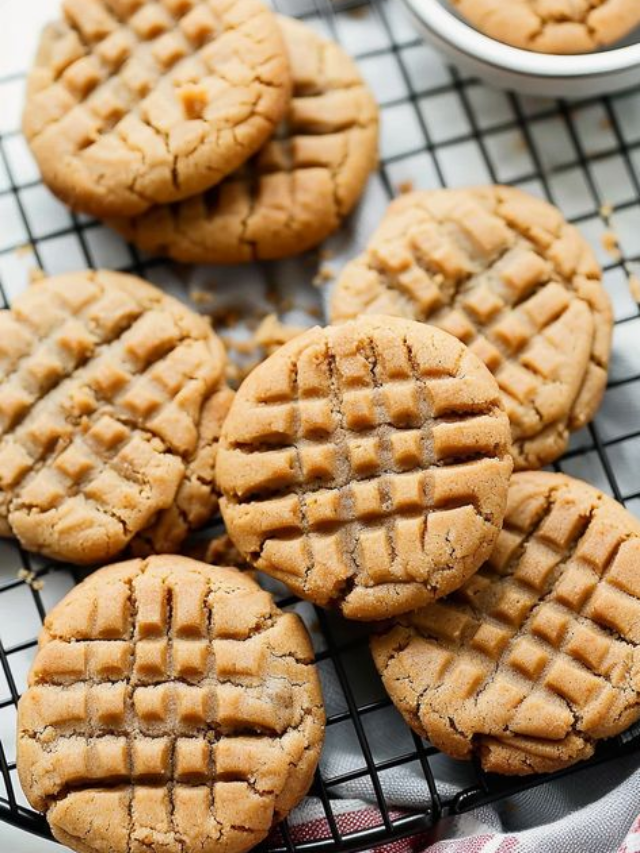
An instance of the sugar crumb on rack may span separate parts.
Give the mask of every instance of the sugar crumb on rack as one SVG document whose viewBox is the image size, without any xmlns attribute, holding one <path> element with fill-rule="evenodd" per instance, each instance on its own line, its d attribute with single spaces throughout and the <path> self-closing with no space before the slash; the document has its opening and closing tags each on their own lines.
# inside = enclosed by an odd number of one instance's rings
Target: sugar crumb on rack
<svg viewBox="0 0 640 853">
<path fill-rule="evenodd" d="M 618 235 L 613 230 L 609 230 L 602 233 L 601 242 L 604 249 L 613 259 L 618 260 L 622 257 L 622 253 L 620 247 Z"/>
<path fill-rule="evenodd" d="M 321 264 L 319 267 L 317 272 L 312 281 L 312 284 L 316 287 L 320 288 L 329 282 L 334 280 L 336 275 L 332 267 L 326 264 Z"/>
<path fill-rule="evenodd" d="M 397 190 L 398 194 L 403 195 L 414 191 L 415 188 L 413 180 L 403 180 L 397 184 Z"/>
</svg>

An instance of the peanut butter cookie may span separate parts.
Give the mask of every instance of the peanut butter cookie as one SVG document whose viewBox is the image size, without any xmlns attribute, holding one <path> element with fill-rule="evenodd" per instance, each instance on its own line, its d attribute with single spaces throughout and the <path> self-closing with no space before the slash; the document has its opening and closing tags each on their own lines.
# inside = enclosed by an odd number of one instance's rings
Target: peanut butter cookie
<svg viewBox="0 0 640 853">
<path fill-rule="evenodd" d="M 285 120 L 276 134 L 249 163 L 213 189 L 178 204 L 159 206 L 134 219 L 109 222 L 128 240 L 149 252 L 167 255 L 184 263 L 235 263 L 259 259 L 275 259 L 297 254 L 317 245 L 338 228 L 357 201 L 377 161 L 378 113 L 374 96 L 364 84 L 354 62 L 338 45 L 326 40 L 298 21 L 282 17 L 278 19 L 289 55 L 294 94 Z"/>
<path fill-rule="evenodd" d="M 223 515 L 232 540 L 253 565 L 289 585 L 295 593 L 320 605 L 337 605 L 349 619 L 374 620 L 410 610 L 458 588 L 490 554 L 502 522 L 512 461 L 508 454 L 509 428 L 495 380 L 482 363 L 452 336 L 423 324 L 395 318 L 371 317 L 341 326 L 312 329 L 292 340 L 254 370 L 241 387 L 222 430 L 217 469 Z"/>
<path fill-rule="evenodd" d="M 640 523 L 621 506 L 586 483 L 558 474 L 534 472 L 516 474 L 512 480 L 504 526 L 491 557 L 475 576 L 450 597 L 399 619 L 393 628 L 372 639 L 373 656 L 389 694 L 412 728 L 450 756 L 465 759 L 476 753 L 487 771 L 520 775 L 557 770 L 592 755 L 597 740 L 618 734 L 640 717 Z"/>
<path fill-rule="evenodd" d="M 216 184 L 258 150 L 284 115 L 291 89 L 286 53 L 274 14 L 258 0 L 63 0 L 63 20 L 46 27 L 28 83 L 23 129 L 48 187 L 71 207 L 98 216 L 134 216 L 153 206 L 185 198 Z"/>
<path fill-rule="evenodd" d="M 508 0 L 452 0 L 454 6 L 472 24 L 481 31 L 495 39 L 520 48 L 551 54 L 570 54 L 592 52 L 616 42 L 640 25 L 640 6 L 636 0 Z"/>
<path fill-rule="evenodd" d="M 585 426 L 595 415 L 606 386 L 613 322 L 611 304 L 601 282 L 601 272 L 590 247 L 575 228 L 567 223 L 556 208 L 519 190 L 497 187 L 412 193 L 395 200 L 365 252 L 346 267 L 333 290 L 330 319 L 335 323 L 367 313 L 399 315 L 434 324 L 461 339 L 495 373 L 512 427 L 512 452 L 517 469 L 540 468 L 559 457 L 566 448 L 570 432 Z"/>
<path fill-rule="evenodd" d="M 303 797 L 311 782 L 323 739 L 324 713 L 311 645 L 302 621 L 293 613 L 282 613 L 252 579 L 233 569 L 212 567 L 183 557 L 162 556 L 116 564 L 98 571 L 73 590 L 47 617 L 26 691 L 18 708 L 18 770 L 22 786 L 33 808 L 45 812 L 55 838 L 79 853 L 147 853 L 151 850 L 244 852 L 258 843 Z"/>
<path fill-rule="evenodd" d="M 214 475 L 219 432 L 233 395 L 225 383 L 225 350 L 206 320 L 142 280 L 117 273 L 88 271 L 46 279 L 31 286 L 8 310 L 0 311 L 0 535 L 16 537 L 25 548 L 65 561 L 82 564 L 105 561 L 131 543 L 139 550 L 175 550 L 189 531 L 203 524 L 218 506 Z"/>
</svg>

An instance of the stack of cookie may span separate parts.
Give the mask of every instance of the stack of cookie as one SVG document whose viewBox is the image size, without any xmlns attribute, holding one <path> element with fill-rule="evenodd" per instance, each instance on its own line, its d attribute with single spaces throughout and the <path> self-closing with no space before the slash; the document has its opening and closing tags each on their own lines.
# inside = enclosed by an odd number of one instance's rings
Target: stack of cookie
<svg viewBox="0 0 640 853">
<path fill-rule="evenodd" d="M 287 257 L 317 245 L 336 229 L 355 205 L 377 160 L 378 116 L 376 104 L 352 60 L 337 46 L 298 21 L 276 16 L 258 0 L 63 0 L 63 18 L 45 30 L 29 81 L 23 130 L 49 188 L 75 210 L 103 218 L 139 248 L 191 263 L 230 263 Z"/>
</svg>

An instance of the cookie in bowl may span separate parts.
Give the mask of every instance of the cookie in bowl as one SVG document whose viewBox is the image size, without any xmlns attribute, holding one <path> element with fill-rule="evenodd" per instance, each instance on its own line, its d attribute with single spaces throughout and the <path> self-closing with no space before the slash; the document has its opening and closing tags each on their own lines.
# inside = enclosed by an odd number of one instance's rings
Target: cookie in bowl
<svg viewBox="0 0 640 853">
<path fill-rule="evenodd" d="M 502 0 L 452 0 L 453 7 L 476 28 L 494 39 L 519 48 L 550 54 L 573 54 L 593 52 L 610 46 L 630 33 L 640 25 L 640 8 L 636 0 L 518 0 L 506 3 Z"/>
</svg>

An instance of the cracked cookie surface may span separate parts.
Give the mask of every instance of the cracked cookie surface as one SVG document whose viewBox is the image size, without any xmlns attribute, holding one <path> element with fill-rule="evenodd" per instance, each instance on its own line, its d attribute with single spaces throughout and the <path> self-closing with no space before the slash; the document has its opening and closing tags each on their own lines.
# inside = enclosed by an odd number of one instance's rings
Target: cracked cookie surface
<svg viewBox="0 0 640 853">
<path fill-rule="evenodd" d="M 99 270 L 55 276 L 32 285 L 15 301 L 12 309 L 0 311 L 0 535 L 16 537 L 26 549 L 75 564 L 107 561 L 129 544 L 140 552 L 175 550 L 189 531 L 205 523 L 217 507 L 215 465 L 220 429 L 233 395 L 225 383 L 226 352 L 207 321 L 156 288 L 132 276 Z"/>
<path fill-rule="evenodd" d="M 422 324 L 392 317 L 370 317 L 340 326 L 313 329 L 293 339 L 253 371 L 240 388 L 223 428 L 217 466 L 222 511 L 230 537 L 253 565 L 285 583 L 297 594 L 322 606 L 339 606 L 345 616 L 359 620 L 380 619 L 415 608 L 456 588 L 489 556 L 502 522 L 512 461 L 508 453 L 509 429 L 495 381 L 483 364 L 452 336 Z"/>
<path fill-rule="evenodd" d="M 296 20 L 278 17 L 289 56 L 293 89 L 292 101 L 280 129 L 251 161 L 212 190 L 180 203 L 158 207 L 135 219 L 110 222 L 125 238 L 149 252 L 163 254 L 185 263 L 236 263 L 259 259 L 275 259 L 301 253 L 317 245 L 337 229 L 356 203 L 377 160 L 378 112 L 375 99 L 364 83 L 353 60 L 339 47 Z"/>
<path fill-rule="evenodd" d="M 365 252 L 346 266 L 331 295 L 331 322 L 339 322 L 367 313 L 405 316 L 440 327 L 462 340 L 491 369 L 500 387 L 512 430 L 512 452 L 517 469 L 541 468 L 561 455 L 566 448 L 570 432 L 584 427 L 595 415 L 606 387 L 613 323 L 611 304 L 601 281 L 601 272 L 591 248 L 576 229 L 567 223 L 556 208 L 519 190 L 501 186 L 481 188 L 419 192 L 400 197 L 391 206 Z"/>
<path fill-rule="evenodd" d="M 454 6 L 467 20 L 481 31 L 495 39 L 517 47 L 544 53 L 567 54 L 592 52 L 618 41 L 640 25 L 640 7 L 636 0 L 508 0 L 452 0 Z"/>
<path fill-rule="evenodd" d="M 271 134 L 288 106 L 290 79 L 285 49 L 275 15 L 258 0 L 63 0 L 63 19 L 45 28 L 29 80 L 23 122 L 24 133 L 49 188 L 73 208 L 98 216 L 135 216 L 150 207 L 188 197 L 214 185 L 254 154 Z"/>
<path fill-rule="evenodd" d="M 22 786 L 33 807 L 45 812 L 55 838 L 80 853 L 148 853 L 149 849 L 166 851 L 203 850 L 242 853 L 257 844 L 306 795 L 323 741 L 324 711 L 310 640 L 301 620 L 294 613 L 283 613 L 254 581 L 234 569 L 213 567 L 182 557 L 156 556 L 102 568 L 73 590 L 47 615 L 26 691 L 18 708 L 18 769 Z"/>
<path fill-rule="evenodd" d="M 469 759 L 475 752 L 486 771 L 521 775 L 558 770 L 592 755 L 596 741 L 620 733 L 640 717 L 640 523 L 619 504 L 586 483 L 558 474 L 530 472 L 513 476 L 504 526 L 490 559 L 460 590 L 442 601 L 399 619 L 392 628 L 371 640 L 373 656 L 388 693 L 411 727 L 454 758 Z"/>
</svg>

